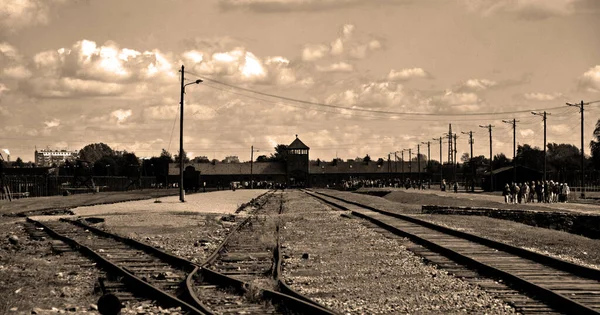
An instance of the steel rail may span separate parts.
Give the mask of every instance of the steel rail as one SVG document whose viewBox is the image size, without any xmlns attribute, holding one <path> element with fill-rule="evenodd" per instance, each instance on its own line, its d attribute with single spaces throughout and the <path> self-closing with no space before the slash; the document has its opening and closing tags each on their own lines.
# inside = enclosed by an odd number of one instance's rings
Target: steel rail
<svg viewBox="0 0 600 315">
<path fill-rule="evenodd" d="M 560 294 L 505 271 L 474 259 L 413 233 L 408 232 L 365 214 L 330 201 L 326 202 L 342 209 L 351 211 L 353 215 L 367 220 L 387 230 L 412 240 L 459 263 L 491 276 L 504 279 L 520 289 L 526 290 L 556 309 L 567 313 L 586 314 L 600 314 L 600 312 Z M 446 234 L 500 250 L 557 269 L 571 273 L 578 276 L 598 281 L 599 270 L 594 269 L 574 264 L 558 259 L 471 234 L 445 227 L 412 217 L 379 209 L 324 193 L 304 190 L 308 194 L 325 202 L 324 198 L 319 198 L 315 193 L 324 196 L 381 214 L 432 229 Z"/>
<path fill-rule="evenodd" d="M 90 248 L 76 241 L 53 230 L 42 222 L 27 218 L 27 221 L 43 228 L 49 235 L 66 243 L 76 250 L 81 252 L 85 255 L 96 261 L 105 269 L 110 272 L 122 277 L 122 281 L 132 289 L 145 296 L 148 296 L 167 305 L 178 307 L 178 306 L 192 314 L 204 315 L 205 313 L 196 307 L 148 283 L 121 267 L 100 255 Z"/>
</svg>

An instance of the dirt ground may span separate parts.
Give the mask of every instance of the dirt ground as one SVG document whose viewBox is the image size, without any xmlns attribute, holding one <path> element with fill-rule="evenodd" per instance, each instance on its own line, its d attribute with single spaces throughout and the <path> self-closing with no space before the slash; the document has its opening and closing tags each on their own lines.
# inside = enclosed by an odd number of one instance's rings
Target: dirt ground
<svg viewBox="0 0 600 315">
<path fill-rule="evenodd" d="M 81 206 L 87 206 L 101 204 L 109 204 L 126 201 L 147 199 L 175 195 L 179 193 L 178 189 L 169 189 L 149 190 L 137 190 L 121 192 L 102 192 L 93 194 L 89 193 L 83 194 L 76 194 L 68 196 L 56 196 L 16 199 L 10 202 L 7 200 L 0 200 L 0 215 L 6 215 L 24 213 L 31 215 L 27 212 L 38 212 L 52 210 L 70 209 Z"/>
<path fill-rule="evenodd" d="M 482 314 L 513 314 L 514 309 L 475 286 L 457 278 L 450 276 L 444 271 L 423 263 L 421 259 L 406 249 L 401 238 L 389 238 L 364 226 L 359 219 L 349 219 L 342 216 L 343 211 L 336 211 L 324 204 L 297 191 L 292 191 L 285 194 L 284 215 L 285 226 L 282 232 L 282 244 L 284 257 L 283 278 L 295 290 L 342 314 L 455 314 L 459 313 Z"/>
</svg>

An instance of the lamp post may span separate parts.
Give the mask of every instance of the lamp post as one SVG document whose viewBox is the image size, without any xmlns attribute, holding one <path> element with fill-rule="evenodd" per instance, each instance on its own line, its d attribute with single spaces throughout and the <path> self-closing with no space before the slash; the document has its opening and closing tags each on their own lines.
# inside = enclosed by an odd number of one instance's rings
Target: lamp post
<svg viewBox="0 0 600 315">
<path fill-rule="evenodd" d="M 180 181 L 179 185 L 180 199 L 181 203 L 185 201 L 184 196 L 184 189 L 183 185 L 184 181 L 184 176 L 183 172 L 184 168 L 184 158 L 183 153 L 184 155 L 183 142 L 183 133 L 184 111 L 184 100 L 185 88 L 187 85 L 196 84 L 203 82 L 201 79 L 195 81 L 184 85 L 184 67 L 182 64 L 181 69 L 181 91 L 180 102 L 181 106 L 180 115 L 180 148 L 179 152 L 180 166 Z"/>
</svg>

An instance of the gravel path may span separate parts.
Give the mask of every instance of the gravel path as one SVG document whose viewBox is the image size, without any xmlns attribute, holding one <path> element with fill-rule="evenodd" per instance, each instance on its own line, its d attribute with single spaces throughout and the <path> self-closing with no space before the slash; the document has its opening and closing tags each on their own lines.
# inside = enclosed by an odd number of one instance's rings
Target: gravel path
<svg viewBox="0 0 600 315">
<path fill-rule="evenodd" d="M 111 213 L 128 213 L 144 211 L 145 212 L 183 212 L 206 213 L 234 213 L 239 206 L 260 195 L 268 190 L 257 190 L 218 191 L 207 193 L 189 195 L 185 197 L 186 202 L 182 203 L 179 200 L 179 196 L 172 196 L 159 198 L 160 203 L 156 203 L 155 200 L 146 200 L 126 202 L 106 205 L 100 205 L 85 207 L 78 207 L 71 210 L 77 215 L 99 215 Z"/>
<path fill-rule="evenodd" d="M 284 212 L 286 225 L 282 232 L 283 252 L 286 256 L 283 276 L 293 289 L 339 312 L 351 314 L 398 314 L 402 313 L 439 314 L 471 313 L 476 314 L 511 314 L 515 311 L 502 301 L 496 299 L 477 287 L 448 275 L 445 271 L 437 269 L 433 266 L 424 264 L 421 259 L 410 252 L 401 244 L 407 240 L 396 238 L 388 238 L 364 226 L 357 220 L 342 217 L 339 212 L 297 191 L 287 192 Z M 302 257 L 308 253 L 308 259 Z"/>
</svg>

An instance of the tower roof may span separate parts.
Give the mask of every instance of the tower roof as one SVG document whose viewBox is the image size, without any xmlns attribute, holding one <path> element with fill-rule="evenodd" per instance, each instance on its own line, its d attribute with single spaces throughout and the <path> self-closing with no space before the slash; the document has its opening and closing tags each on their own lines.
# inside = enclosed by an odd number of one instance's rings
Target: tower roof
<svg viewBox="0 0 600 315">
<path fill-rule="evenodd" d="M 309 149 L 309 147 L 304 144 L 298 137 L 296 134 L 296 139 L 289 145 L 288 145 L 287 149 Z"/>
</svg>

